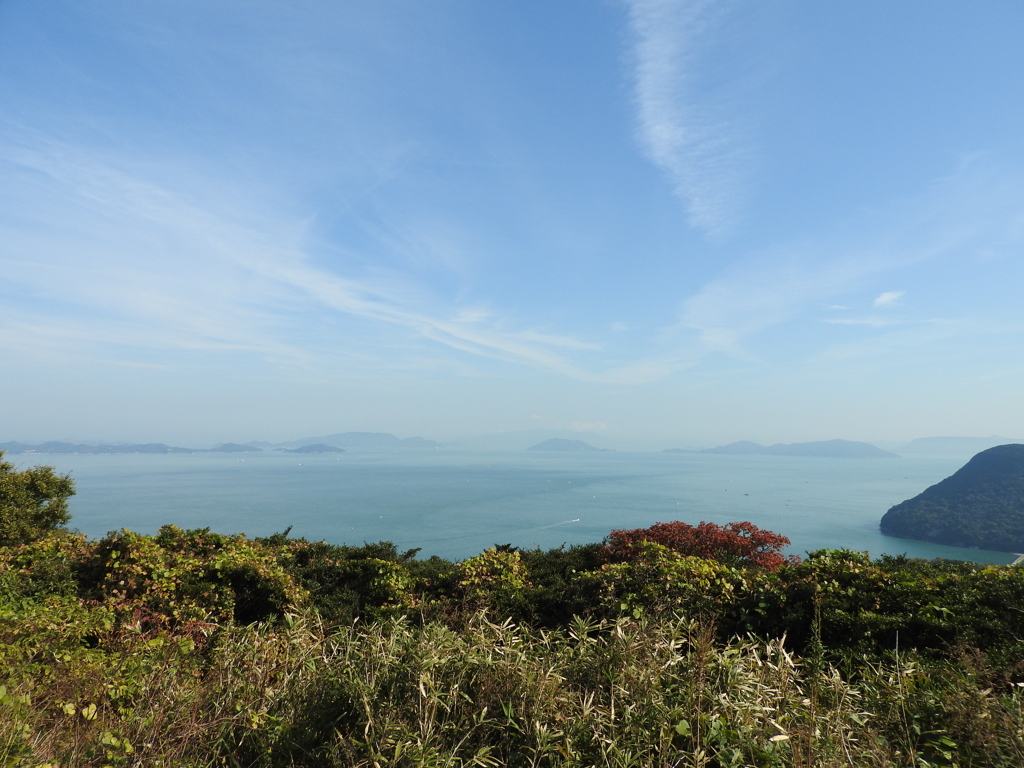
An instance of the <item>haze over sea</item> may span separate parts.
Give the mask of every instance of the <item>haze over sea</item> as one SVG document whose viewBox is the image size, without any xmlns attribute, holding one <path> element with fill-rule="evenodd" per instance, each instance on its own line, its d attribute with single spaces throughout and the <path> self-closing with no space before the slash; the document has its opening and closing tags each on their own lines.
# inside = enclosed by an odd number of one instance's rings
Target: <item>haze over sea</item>
<svg viewBox="0 0 1024 768">
<path fill-rule="evenodd" d="M 71 502 L 72 527 L 94 538 L 121 527 L 152 534 L 163 524 L 263 537 L 291 526 L 291 536 L 354 545 L 388 539 L 401 549 L 422 548 L 420 558 L 435 554 L 456 560 L 497 544 L 547 548 L 602 540 L 611 529 L 640 527 L 679 519 L 687 523 L 748 521 L 791 538 L 790 553 L 801 555 L 819 548 L 848 548 L 878 556 L 884 553 L 1008 563 L 1014 558 L 1005 553 L 942 546 L 882 536 L 877 523 L 889 507 L 911 497 L 956 471 L 969 457 L 950 455 L 921 455 L 882 459 L 715 455 L 691 453 L 489 451 L 445 448 L 432 450 L 351 450 L 343 454 L 215 454 L 11 455 L 18 467 L 46 464 L 73 475 L 78 492 Z"/>
</svg>

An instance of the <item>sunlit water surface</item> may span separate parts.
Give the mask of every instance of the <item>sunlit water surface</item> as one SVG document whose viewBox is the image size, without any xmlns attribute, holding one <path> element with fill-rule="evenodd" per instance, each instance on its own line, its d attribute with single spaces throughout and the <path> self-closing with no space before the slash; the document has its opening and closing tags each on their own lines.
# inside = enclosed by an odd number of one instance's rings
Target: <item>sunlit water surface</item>
<svg viewBox="0 0 1024 768">
<path fill-rule="evenodd" d="M 10 455 L 20 468 L 45 463 L 73 476 L 78 491 L 71 503 L 73 527 L 94 538 L 119 527 L 152 534 L 164 523 L 260 537 L 292 527 L 292 536 L 352 544 L 388 540 L 403 548 L 421 547 L 423 553 L 459 559 L 504 542 L 527 548 L 600 541 L 611 529 L 634 528 L 674 520 L 722 523 L 745 520 L 789 537 L 795 554 L 822 548 L 847 548 L 877 555 L 888 553 L 1006 563 L 1014 558 L 1004 553 L 941 546 L 882 536 L 877 523 L 889 507 L 911 497 L 956 471 L 969 457 L 932 456 L 885 459 L 857 459 L 610 452 L 580 453 L 403 449 L 398 451 L 356 451 L 340 454 L 304 455 L 269 452 L 248 454 L 94 455 Z"/>
</svg>

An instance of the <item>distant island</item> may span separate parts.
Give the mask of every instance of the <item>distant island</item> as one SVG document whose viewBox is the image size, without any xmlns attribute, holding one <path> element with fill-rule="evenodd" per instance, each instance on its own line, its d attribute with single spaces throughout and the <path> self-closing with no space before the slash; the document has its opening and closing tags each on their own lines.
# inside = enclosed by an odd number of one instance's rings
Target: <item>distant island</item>
<svg viewBox="0 0 1024 768">
<path fill-rule="evenodd" d="M 204 452 L 203 449 L 195 449 L 170 446 L 160 443 L 101 445 L 71 443 L 58 441 L 50 441 L 33 445 L 13 441 L 0 444 L 0 450 L 14 454 L 108 454 L 131 453 L 159 454 Z"/>
<path fill-rule="evenodd" d="M 595 447 L 583 441 L 558 438 L 552 438 L 529 447 L 527 450 L 540 451 L 605 451 L 608 450 Z"/>
<path fill-rule="evenodd" d="M 880 531 L 887 535 L 961 547 L 973 547 L 1006 552 L 1024 552 L 1024 444 L 1009 444 L 991 448 L 978 453 L 963 467 L 951 476 L 927 489 L 917 496 L 892 507 L 885 514 L 880 523 Z"/>
<path fill-rule="evenodd" d="M 30 444 L 14 441 L 0 443 L 0 450 L 12 454 L 122 454 L 133 453 L 156 454 L 185 453 L 244 453 L 261 452 L 268 449 L 287 450 L 300 450 L 305 453 L 329 453 L 345 452 L 344 448 L 441 448 L 441 443 L 420 437 L 400 438 L 388 433 L 348 432 L 277 443 L 252 441 L 244 444 L 228 442 L 209 449 L 176 447 L 160 443 L 137 444 L 133 443 L 111 444 L 76 443 L 61 441 L 52 441 L 36 444 Z M 320 445 L 320 450 L 309 448 Z"/>
<path fill-rule="evenodd" d="M 289 453 L 311 454 L 316 453 L 345 453 L 344 449 L 324 444 L 318 443 L 316 444 L 307 445 L 294 449 L 284 449 L 284 452 Z"/>
<path fill-rule="evenodd" d="M 712 454 L 739 455 L 773 455 L 842 458 L 894 458 L 899 455 L 881 449 L 869 443 L 836 439 L 832 440 L 785 444 L 780 443 L 769 446 L 765 446 L 749 441 L 741 441 L 695 452 Z M 694 452 L 683 449 L 666 449 L 666 453 Z"/>
<path fill-rule="evenodd" d="M 309 437 L 287 443 L 280 444 L 276 447 L 293 448 L 299 448 L 314 444 L 333 446 L 340 448 L 432 448 L 441 447 L 441 443 L 420 437 L 400 438 L 388 433 L 362 432 L 346 432 L 314 437 Z"/>
<path fill-rule="evenodd" d="M 605 436 L 592 432 L 563 429 L 553 429 L 535 428 L 480 435 L 470 438 L 465 438 L 454 441 L 449 445 L 454 448 L 467 448 L 476 450 L 497 451 L 520 451 L 529 449 L 533 445 L 555 438 L 573 440 L 582 440 L 594 444 L 603 440 Z"/>
</svg>

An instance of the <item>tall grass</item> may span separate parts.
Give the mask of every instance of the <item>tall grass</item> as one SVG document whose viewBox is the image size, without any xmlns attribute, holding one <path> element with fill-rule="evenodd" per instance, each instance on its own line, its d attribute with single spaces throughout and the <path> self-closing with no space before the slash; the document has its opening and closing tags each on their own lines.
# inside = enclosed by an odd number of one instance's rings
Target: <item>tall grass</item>
<svg viewBox="0 0 1024 768">
<path fill-rule="evenodd" d="M 680 618 L 575 621 L 564 631 L 529 630 L 477 614 L 456 629 L 437 622 L 418 626 L 403 618 L 326 633 L 313 619 L 291 617 L 285 625 L 223 629 L 205 643 L 163 636 L 106 637 L 97 648 L 13 655 L 0 711 L 0 765 L 5 766 L 460 766 L 606 766 L 610 768 L 685 766 L 879 766 L 900 764 L 901 755 L 880 732 L 881 721 L 866 710 L 862 694 L 828 665 L 806 665 L 787 650 L 784 641 L 739 640 L 724 645 L 716 643 L 712 626 Z"/>
</svg>

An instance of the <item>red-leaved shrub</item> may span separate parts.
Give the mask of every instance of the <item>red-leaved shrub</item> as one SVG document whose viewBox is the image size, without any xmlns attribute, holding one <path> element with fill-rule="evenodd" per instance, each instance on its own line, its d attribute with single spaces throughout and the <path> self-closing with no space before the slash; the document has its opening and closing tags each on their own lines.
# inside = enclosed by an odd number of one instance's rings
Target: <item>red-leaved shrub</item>
<svg viewBox="0 0 1024 768">
<path fill-rule="evenodd" d="M 774 571 L 785 563 L 800 561 L 795 556 L 785 557 L 779 551 L 791 542 L 787 537 L 755 526 L 749 522 L 736 522 L 720 525 L 701 521 L 697 527 L 678 521 L 668 523 L 657 523 L 648 528 L 628 530 L 612 530 L 605 542 L 605 556 L 609 562 L 622 562 L 632 559 L 636 546 L 642 542 L 654 542 L 682 554 L 712 559 L 731 566 L 755 566 Z"/>
</svg>

